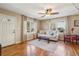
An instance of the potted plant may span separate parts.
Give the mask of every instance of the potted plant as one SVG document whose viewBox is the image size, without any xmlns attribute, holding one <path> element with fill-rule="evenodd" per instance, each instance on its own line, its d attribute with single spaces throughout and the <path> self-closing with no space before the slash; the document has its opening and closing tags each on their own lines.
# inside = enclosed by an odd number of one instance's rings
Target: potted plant
<svg viewBox="0 0 79 59">
<path fill-rule="evenodd" d="M 59 32 L 64 32 L 64 29 L 62 28 L 58 28 Z"/>
</svg>

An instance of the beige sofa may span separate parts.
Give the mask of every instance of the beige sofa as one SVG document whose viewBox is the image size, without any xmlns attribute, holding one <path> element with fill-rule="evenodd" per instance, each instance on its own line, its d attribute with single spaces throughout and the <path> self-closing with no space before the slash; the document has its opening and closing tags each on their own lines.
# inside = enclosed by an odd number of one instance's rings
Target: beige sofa
<svg viewBox="0 0 79 59">
<path fill-rule="evenodd" d="M 38 37 L 42 36 L 40 37 L 44 36 L 42 37 L 47 37 L 51 40 L 55 41 L 59 41 L 58 40 L 59 35 L 57 31 L 50 31 L 46 30 L 45 32 L 45 30 L 41 30 L 38 34 Z"/>
</svg>

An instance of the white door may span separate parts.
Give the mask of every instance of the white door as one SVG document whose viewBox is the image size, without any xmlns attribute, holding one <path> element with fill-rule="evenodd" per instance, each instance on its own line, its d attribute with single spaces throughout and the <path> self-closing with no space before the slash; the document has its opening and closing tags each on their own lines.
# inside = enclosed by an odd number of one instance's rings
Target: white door
<svg viewBox="0 0 79 59">
<path fill-rule="evenodd" d="M 1 35 L 0 33 L 1 39 L 0 39 L 2 46 L 2 47 L 9 46 L 7 45 L 15 44 L 15 21 L 16 23 L 15 19 L 16 21 L 15 17 L 10 16 L 6 16 L 2 15 L 3 16 L 0 16 L 1 17 L 3 18 L 0 18 L 0 29 Z"/>
<path fill-rule="evenodd" d="M 3 41 L 3 37 L 2 28 L 2 20 L 4 16 L 0 15 L 0 44 L 3 44 L 2 41 L 3 43 L 2 39 Z"/>
</svg>

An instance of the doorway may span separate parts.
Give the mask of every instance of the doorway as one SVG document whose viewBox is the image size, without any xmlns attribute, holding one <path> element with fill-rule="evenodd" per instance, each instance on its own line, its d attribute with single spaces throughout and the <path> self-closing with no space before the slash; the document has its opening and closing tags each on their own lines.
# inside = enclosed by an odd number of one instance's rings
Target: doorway
<svg viewBox="0 0 79 59">
<path fill-rule="evenodd" d="M 16 17 L 4 15 L 2 14 L 0 14 L 0 43 L 2 46 L 3 47 L 14 44 L 16 43 L 15 34 L 15 29 L 16 21 Z"/>
</svg>

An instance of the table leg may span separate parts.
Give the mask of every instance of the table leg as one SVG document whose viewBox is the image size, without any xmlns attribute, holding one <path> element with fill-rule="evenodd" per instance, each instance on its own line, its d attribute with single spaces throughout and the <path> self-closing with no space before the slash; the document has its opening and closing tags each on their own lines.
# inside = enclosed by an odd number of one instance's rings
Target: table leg
<svg viewBox="0 0 79 59">
<path fill-rule="evenodd" d="M 49 39 L 47 40 L 48 42 L 49 44 Z"/>
<path fill-rule="evenodd" d="M 65 40 L 64 38 L 64 42 L 65 44 Z"/>
<path fill-rule="evenodd" d="M 40 41 L 42 39 L 37 39 Z"/>
<path fill-rule="evenodd" d="M 77 45 L 77 41 L 76 39 L 76 43 Z"/>
</svg>

